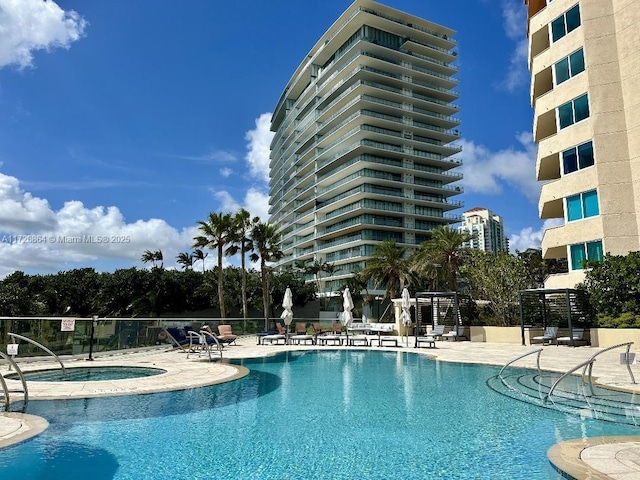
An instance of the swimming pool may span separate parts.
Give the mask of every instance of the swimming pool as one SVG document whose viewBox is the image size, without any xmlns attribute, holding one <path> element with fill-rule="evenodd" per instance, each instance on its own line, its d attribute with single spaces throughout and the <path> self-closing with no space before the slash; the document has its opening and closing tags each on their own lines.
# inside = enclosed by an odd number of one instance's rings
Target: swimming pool
<svg viewBox="0 0 640 480">
<path fill-rule="evenodd" d="M 400 352 L 324 350 L 282 353 L 272 357 L 243 361 L 252 371 L 247 377 L 225 384 L 171 393 L 61 401 L 31 401 L 27 412 L 46 417 L 52 426 L 39 437 L 0 451 L 0 474 L 3 478 L 56 479 L 68 478 L 117 479 L 303 479 L 320 478 L 343 479 L 555 479 L 546 457 L 547 448 L 559 441 L 586 436 L 638 434 L 639 428 L 580 418 L 507 398 L 486 387 L 486 380 L 497 373 L 497 367 L 435 362 L 422 355 Z"/>
<path fill-rule="evenodd" d="M 166 370 L 148 367 L 88 367 L 66 368 L 64 375 L 62 369 L 33 371 L 22 373 L 27 381 L 51 382 L 70 381 L 75 382 L 120 380 L 127 379 L 147 377 L 166 373 Z M 5 376 L 6 378 L 19 379 L 18 373 Z"/>
</svg>

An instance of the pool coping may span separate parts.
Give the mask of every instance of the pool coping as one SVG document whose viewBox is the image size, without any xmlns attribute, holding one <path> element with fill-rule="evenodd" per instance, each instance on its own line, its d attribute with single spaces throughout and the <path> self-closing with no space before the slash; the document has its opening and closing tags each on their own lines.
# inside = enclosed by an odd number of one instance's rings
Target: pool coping
<svg viewBox="0 0 640 480">
<path fill-rule="evenodd" d="M 11 412 L 0 412 L 0 418 L 2 421 L 0 424 L 0 449 L 29 439 L 41 433 L 47 429 L 49 425 L 48 421 L 42 417 L 25 413 Z"/>
</svg>

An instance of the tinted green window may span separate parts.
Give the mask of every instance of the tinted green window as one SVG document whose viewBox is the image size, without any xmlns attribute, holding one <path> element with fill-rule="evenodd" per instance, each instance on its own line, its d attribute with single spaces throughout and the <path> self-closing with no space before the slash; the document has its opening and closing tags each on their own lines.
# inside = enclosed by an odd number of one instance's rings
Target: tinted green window
<svg viewBox="0 0 640 480">
<path fill-rule="evenodd" d="M 588 167 L 594 165 L 593 145 L 591 141 L 586 143 L 581 145 L 577 147 L 579 163 L 579 167 L 580 169 Z"/>
<path fill-rule="evenodd" d="M 578 270 L 582 269 L 582 265 L 586 258 L 585 248 L 584 244 L 574 244 L 576 245 L 571 245 L 570 249 L 571 261 L 571 270 Z"/>
<path fill-rule="evenodd" d="M 570 78 L 569 65 L 569 61 L 567 57 L 555 64 L 556 84 L 559 84 L 569 79 Z"/>
<path fill-rule="evenodd" d="M 564 175 L 575 171 L 578 169 L 578 157 L 576 153 L 576 148 L 569 150 L 563 152 L 563 163 Z"/>
<path fill-rule="evenodd" d="M 580 26 L 580 18 L 579 5 L 577 5 L 566 12 L 566 33 L 568 33 Z"/>
<path fill-rule="evenodd" d="M 583 218 L 582 209 L 582 205 L 580 195 L 574 195 L 576 196 L 567 197 L 566 201 L 567 203 L 567 221 L 573 221 L 578 220 Z"/>
<path fill-rule="evenodd" d="M 571 76 L 574 76 L 583 71 L 584 71 L 585 67 L 584 58 L 584 53 L 582 48 L 569 56 L 570 68 L 571 72 Z"/>
<path fill-rule="evenodd" d="M 562 16 L 551 22 L 552 30 L 552 37 L 554 42 L 565 36 L 566 33 L 564 16 Z"/>
<path fill-rule="evenodd" d="M 584 213 L 585 218 L 591 217 L 599 215 L 599 211 L 597 191 L 593 190 L 595 191 L 586 192 L 582 194 Z"/>
<path fill-rule="evenodd" d="M 592 242 L 588 242 L 586 245 L 587 255 L 587 259 L 591 261 L 603 261 L 603 253 L 602 242 L 599 240 Z"/>
<path fill-rule="evenodd" d="M 560 128 L 561 129 L 571 125 L 574 123 L 573 111 L 573 107 L 571 102 L 561 105 L 558 109 L 558 113 Z"/>
<path fill-rule="evenodd" d="M 589 112 L 588 97 L 586 94 L 578 98 L 573 101 L 574 105 L 575 113 L 575 121 L 576 123 L 589 117 Z"/>
</svg>

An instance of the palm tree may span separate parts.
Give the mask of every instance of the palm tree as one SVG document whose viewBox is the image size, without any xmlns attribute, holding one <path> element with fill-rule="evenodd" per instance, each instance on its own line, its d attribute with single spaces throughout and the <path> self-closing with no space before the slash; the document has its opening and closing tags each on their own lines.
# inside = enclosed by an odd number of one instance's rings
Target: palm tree
<svg viewBox="0 0 640 480">
<path fill-rule="evenodd" d="M 217 249 L 218 263 L 218 298 L 221 318 L 226 318 L 226 312 L 224 300 L 223 275 L 223 269 L 222 264 L 224 247 L 229 243 L 232 229 L 232 218 L 230 213 L 222 213 L 210 212 L 207 221 L 198 221 L 199 229 L 203 235 L 195 236 L 193 248 L 206 247 L 213 249 Z"/>
<path fill-rule="evenodd" d="M 253 225 L 251 232 L 251 237 L 254 247 L 254 252 L 250 256 L 251 261 L 255 262 L 260 260 L 262 285 L 263 305 L 265 324 L 265 330 L 268 328 L 269 296 L 267 270 L 267 263 L 280 260 L 284 255 L 279 245 L 280 241 L 280 236 L 276 227 L 267 223 L 262 222 L 258 222 Z"/>
<path fill-rule="evenodd" d="M 177 263 L 182 265 L 184 269 L 185 270 L 192 269 L 194 260 L 194 256 L 192 253 L 186 252 L 182 252 L 184 253 L 179 253 L 176 258 L 177 258 Z"/>
<path fill-rule="evenodd" d="M 151 262 L 153 268 L 156 268 L 156 262 L 161 262 L 160 268 L 163 268 L 163 255 L 161 249 L 153 252 L 149 250 L 145 250 L 140 260 L 145 264 Z"/>
<path fill-rule="evenodd" d="M 321 273 L 323 272 L 327 273 L 327 276 L 331 276 L 335 271 L 335 264 L 326 262 L 321 259 L 308 263 L 312 260 L 308 260 L 304 262 L 297 262 L 295 267 L 301 270 L 306 274 L 313 274 L 316 284 L 317 294 L 319 298 L 322 292 L 323 302 L 325 310 L 327 307 L 327 298 L 324 297 L 324 289 L 322 287 L 322 281 Z"/>
<path fill-rule="evenodd" d="M 247 253 L 253 251 L 254 246 L 250 236 L 253 225 L 261 221 L 257 216 L 252 219 L 249 212 L 244 209 L 242 209 L 234 215 L 231 239 L 232 243 L 226 250 L 226 255 L 236 255 L 240 250 L 241 264 L 241 284 L 242 304 L 243 318 L 247 319 L 248 310 L 246 269 L 245 258 Z"/>
<path fill-rule="evenodd" d="M 411 268 L 415 272 L 435 275 L 436 282 L 440 272 L 451 291 L 457 291 L 458 287 L 457 277 L 459 268 L 463 260 L 465 253 L 464 243 L 469 241 L 475 237 L 471 234 L 459 232 L 448 227 L 441 227 L 433 230 L 431 239 L 422 243 L 418 249 L 410 258 Z"/>
<path fill-rule="evenodd" d="M 203 275 L 205 272 L 205 259 L 208 255 L 208 253 L 204 253 L 202 249 L 198 248 L 196 248 L 193 254 L 194 260 L 198 260 L 203 262 L 202 263 Z"/>
<path fill-rule="evenodd" d="M 397 298 L 397 291 L 402 290 L 410 275 L 410 270 L 408 262 L 404 257 L 406 252 L 406 248 L 397 246 L 395 240 L 386 240 L 376 246 L 372 255 L 361 274 L 363 280 L 373 280 L 376 288 L 384 285 L 386 289 L 385 297 L 393 298 Z"/>
</svg>

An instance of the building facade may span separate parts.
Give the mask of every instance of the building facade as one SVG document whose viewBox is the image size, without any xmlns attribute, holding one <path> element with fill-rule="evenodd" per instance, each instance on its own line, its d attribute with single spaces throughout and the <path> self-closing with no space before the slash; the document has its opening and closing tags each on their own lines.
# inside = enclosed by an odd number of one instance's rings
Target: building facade
<svg viewBox="0 0 640 480">
<path fill-rule="evenodd" d="M 455 185 L 462 175 L 454 170 L 462 163 L 453 156 L 461 150 L 454 142 L 459 139 L 456 98 L 456 43 L 453 30 L 368 0 L 356 0 L 336 21 L 318 41 L 293 74 L 275 108 L 272 119 L 272 129 L 275 133 L 271 146 L 270 179 L 270 222 L 278 226 L 282 236 L 281 247 L 285 255 L 279 267 L 311 261 L 331 264 L 333 268 L 324 278 L 320 289 L 326 294 L 338 290 L 345 279 L 362 270 L 377 244 L 388 239 L 412 249 L 429 238 L 431 229 L 459 221 L 459 216 L 449 213 L 462 205 L 454 198 L 463 191 Z"/>
<path fill-rule="evenodd" d="M 584 260 L 601 260 L 605 252 L 620 255 L 640 249 L 639 223 L 640 201 L 640 61 L 640 34 L 637 26 L 640 22 L 640 2 L 631 0 L 528 0 L 529 67 L 531 72 L 531 102 L 534 109 L 533 135 L 538 147 L 536 166 L 537 180 L 546 182 L 542 187 L 539 204 L 540 219 L 560 219 L 562 224 L 545 232 L 542 242 L 542 258 L 567 258 L 569 273 L 551 276 L 545 286 L 552 288 L 571 288 L 584 279 Z"/>
<path fill-rule="evenodd" d="M 462 224 L 458 228 L 459 233 L 467 233 L 473 235 L 473 239 L 463 244 L 463 247 L 480 250 L 496 254 L 500 251 L 509 252 L 509 247 L 508 240 L 505 233 L 503 220 L 501 216 L 497 215 L 485 208 L 473 208 L 462 213 Z"/>
</svg>

